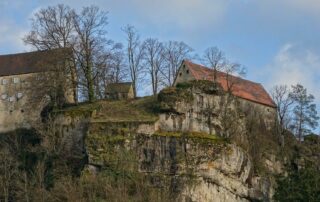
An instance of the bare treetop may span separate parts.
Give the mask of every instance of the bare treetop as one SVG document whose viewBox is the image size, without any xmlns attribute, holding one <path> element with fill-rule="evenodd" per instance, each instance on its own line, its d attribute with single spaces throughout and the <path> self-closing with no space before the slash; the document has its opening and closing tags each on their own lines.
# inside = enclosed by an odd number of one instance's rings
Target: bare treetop
<svg viewBox="0 0 320 202">
<path fill-rule="evenodd" d="M 33 46 L 38 50 L 45 50 L 64 47 L 72 47 L 72 41 L 74 28 L 74 24 L 73 22 L 75 14 L 75 11 L 69 7 L 62 4 L 53 7 L 49 7 L 45 9 L 41 9 L 40 11 L 36 13 L 32 19 L 32 28 L 30 32 L 23 39 L 25 43 Z"/>
<path fill-rule="evenodd" d="M 208 47 L 210 48 L 206 49 L 202 58 L 203 61 L 205 65 L 206 65 L 214 70 L 214 80 L 215 82 L 217 78 L 216 71 L 221 71 L 224 67 L 225 69 L 227 61 L 224 53 L 219 49 L 216 47 Z"/>
</svg>

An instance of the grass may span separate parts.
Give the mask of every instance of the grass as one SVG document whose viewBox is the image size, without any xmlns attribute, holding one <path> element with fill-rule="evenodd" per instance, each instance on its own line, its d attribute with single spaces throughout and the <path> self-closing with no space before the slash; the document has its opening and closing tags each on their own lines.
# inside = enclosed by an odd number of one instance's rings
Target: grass
<svg viewBox="0 0 320 202">
<path fill-rule="evenodd" d="M 86 103 L 80 104 L 76 106 L 68 107 L 64 109 L 59 111 L 60 112 L 73 116 L 91 115 L 92 122 L 153 122 L 158 119 L 157 104 L 157 100 L 153 97 L 145 97 L 140 99 L 130 100 L 120 100 L 115 101 L 107 100 L 102 100 L 92 103 Z"/>
</svg>

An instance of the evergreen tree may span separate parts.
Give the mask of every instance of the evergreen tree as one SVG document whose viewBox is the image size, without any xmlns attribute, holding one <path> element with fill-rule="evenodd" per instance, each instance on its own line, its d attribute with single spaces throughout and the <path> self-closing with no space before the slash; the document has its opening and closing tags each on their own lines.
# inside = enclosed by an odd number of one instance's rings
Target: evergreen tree
<svg viewBox="0 0 320 202">
<path fill-rule="evenodd" d="M 294 134 L 298 137 L 299 141 L 301 141 L 302 137 L 310 133 L 311 133 L 311 129 L 315 129 L 318 125 L 318 121 L 319 117 L 317 116 L 316 105 L 315 103 L 314 105 L 314 97 L 311 93 L 308 96 L 307 89 L 302 86 L 301 84 L 296 84 L 298 85 L 292 86 L 292 91 L 290 94 L 290 96 L 294 102 L 293 115 L 293 122 L 291 126 L 291 128 Z"/>
<path fill-rule="evenodd" d="M 288 202 L 299 201 L 304 202 L 302 201 L 311 202 L 316 202 L 320 201 L 320 175 L 317 169 L 311 167 L 307 167 L 307 168 L 299 170 L 294 170 L 286 177 L 282 177 L 278 179 L 277 184 L 277 188 L 274 197 L 275 201 Z"/>
</svg>

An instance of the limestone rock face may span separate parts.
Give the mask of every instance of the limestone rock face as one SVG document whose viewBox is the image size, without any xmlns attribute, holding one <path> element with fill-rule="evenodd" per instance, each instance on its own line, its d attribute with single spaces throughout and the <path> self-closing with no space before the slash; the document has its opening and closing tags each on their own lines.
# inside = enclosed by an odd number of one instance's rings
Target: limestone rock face
<svg viewBox="0 0 320 202">
<path fill-rule="evenodd" d="M 248 158 L 241 149 L 234 145 L 230 145 L 227 152 L 223 152 L 218 158 L 212 161 L 205 162 L 200 164 L 197 171 L 199 178 L 199 182 L 193 186 L 187 187 L 186 186 L 185 193 L 189 192 L 189 196 L 192 201 L 248 201 L 250 189 L 246 183 L 247 178 L 248 179 L 251 169 L 251 163 Z"/>
<path fill-rule="evenodd" d="M 243 136 L 245 128 L 242 110 L 239 110 L 240 101 L 228 95 L 223 95 L 207 94 L 196 91 L 192 91 L 192 95 L 193 99 L 188 101 L 183 100 L 175 103 L 172 107 L 172 112 L 163 113 L 159 115 L 158 128 L 162 131 L 170 131 L 189 132 L 187 131 L 201 132 L 228 137 L 231 129 L 236 130 L 239 136 Z"/>
<path fill-rule="evenodd" d="M 112 165 L 112 158 L 125 163 L 124 168 L 135 170 L 145 174 L 147 178 L 146 184 L 156 187 L 164 187 L 175 196 L 177 201 L 247 201 L 254 200 L 269 199 L 269 192 L 265 193 L 259 189 L 261 180 L 256 180 L 255 188 L 251 184 L 250 174 L 252 171 L 252 164 L 249 156 L 239 147 L 235 145 L 208 139 L 196 138 L 168 137 L 153 135 L 149 136 L 142 134 L 133 134 L 128 138 L 116 144 L 113 141 L 111 146 L 112 137 L 103 139 L 98 136 L 88 136 L 86 142 L 87 150 L 89 157 L 89 164 L 97 166 L 101 166 L 105 164 Z"/>
<path fill-rule="evenodd" d="M 64 132 L 70 136 L 81 133 L 83 135 L 76 135 L 79 139 L 84 138 L 83 148 L 88 157 L 88 164 L 91 170 L 97 171 L 105 166 L 115 168 L 125 169 L 131 172 L 143 173 L 146 177 L 146 184 L 170 193 L 175 201 L 211 201 L 215 202 L 252 201 L 271 201 L 275 183 L 268 177 L 257 175 L 254 171 L 253 157 L 249 155 L 247 151 L 235 143 L 232 143 L 225 138 L 230 138 L 229 133 L 236 131 L 240 137 L 245 137 L 247 131 L 245 123 L 245 110 L 238 110 L 240 103 L 235 100 L 230 100 L 224 95 L 207 94 L 195 91 L 192 95 L 193 99 L 187 101 L 183 100 L 172 104 L 166 112 L 161 113 L 157 121 L 130 120 L 102 121 L 104 120 L 95 121 L 94 117 L 85 121 L 88 127 L 80 127 L 81 119 L 75 122 L 69 121 L 73 126 Z M 271 154 L 264 162 L 268 167 L 270 173 L 282 173 L 282 164 L 277 161 Z"/>
</svg>

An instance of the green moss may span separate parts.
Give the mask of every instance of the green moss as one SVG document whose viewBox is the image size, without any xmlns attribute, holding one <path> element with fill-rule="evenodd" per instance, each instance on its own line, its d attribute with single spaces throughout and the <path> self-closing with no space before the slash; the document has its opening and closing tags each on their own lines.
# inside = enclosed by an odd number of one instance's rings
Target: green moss
<svg viewBox="0 0 320 202">
<path fill-rule="evenodd" d="M 170 137 L 182 137 L 182 133 L 180 132 L 161 132 L 159 131 L 154 134 L 155 136 Z"/>
<path fill-rule="evenodd" d="M 212 135 L 202 132 L 165 132 L 159 131 L 154 134 L 156 136 L 167 137 L 186 138 L 187 138 L 203 142 L 203 143 L 207 142 L 212 143 L 226 143 L 227 141 L 227 140 L 221 137 L 215 136 L 217 135 Z"/>
<path fill-rule="evenodd" d="M 101 109 L 101 106 L 99 102 L 95 102 L 93 103 L 83 103 L 73 106 L 67 107 L 62 109 L 54 110 L 53 113 L 56 114 L 62 113 L 63 114 L 73 117 L 80 117 L 82 116 L 87 117 L 91 117 L 93 111 Z"/>
<path fill-rule="evenodd" d="M 180 102 L 191 103 L 193 100 L 194 98 L 191 89 L 177 88 L 173 87 L 169 87 L 164 89 L 158 94 L 158 99 L 160 103 L 160 110 L 166 112 L 171 112 L 175 111 L 175 107 L 178 102 Z"/>
<path fill-rule="evenodd" d="M 304 144 L 320 144 L 320 136 L 313 134 L 311 134 L 304 137 Z"/>
</svg>

